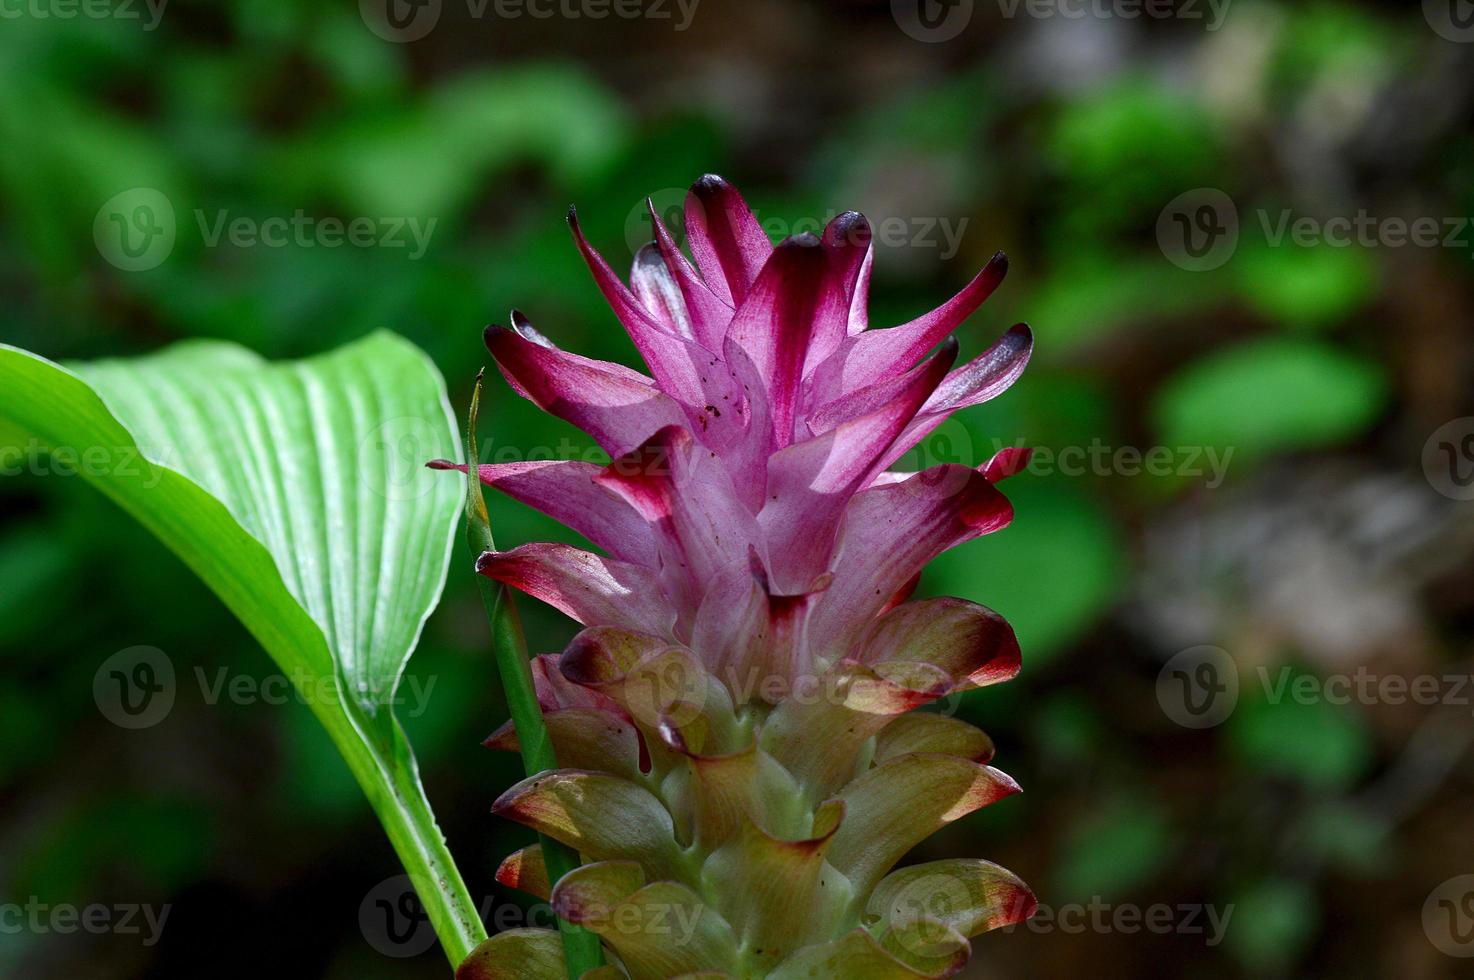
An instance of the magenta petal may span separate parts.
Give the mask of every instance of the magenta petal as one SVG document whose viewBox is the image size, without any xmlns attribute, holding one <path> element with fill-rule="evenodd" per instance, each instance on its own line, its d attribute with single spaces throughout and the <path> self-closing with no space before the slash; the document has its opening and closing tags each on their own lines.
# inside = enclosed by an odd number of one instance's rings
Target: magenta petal
<svg viewBox="0 0 1474 980">
<path fill-rule="evenodd" d="M 733 314 L 732 306 L 718 298 L 701 278 L 681 251 L 655 209 L 653 202 L 647 198 L 647 205 L 651 218 L 657 247 L 668 271 L 677 284 L 683 298 L 696 340 L 709 350 L 720 351 Z"/>
<path fill-rule="evenodd" d="M 719 176 L 709 174 L 701 178 L 692 187 L 686 199 L 686 228 L 692 253 L 712 293 L 723 302 L 735 308 L 741 305 L 772 251 L 772 246 L 737 189 Z"/>
<path fill-rule="evenodd" d="M 786 239 L 776 249 L 734 317 L 728 333 L 728 341 L 743 350 L 751 360 L 766 391 L 774 443 L 779 448 L 792 442 L 803 372 L 814 323 L 844 308 L 844 297 L 834 288 L 828 254 L 817 237 L 808 234 Z"/>
<path fill-rule="evenodd" d="M 812 433 L 819 435 L 844 423 L 894 405 L 900 393 L 914 390 L 920 378 L 936 376 L 930 383 L 923 401 L 903 422 L 902 431 L 914 415 L 934 400 L 937 386 L 943 383 L 958 355 L 958 343 L 950 338 L 930 361 L 896 377 L 884 379 L 864 388 L 849 392 L 821 407 L 808 417 L 806 424 Z"/>
<path fill-rule="evenodd" d="M 757 366 L 742 347 L 729 335 L 724 343 L 724 358 L 734 382 L 739 386 L 743 396 L 741 437 L 722 456 L 731 473 L 739 494 L 750 510 L 755 513 L 762 508 L 768 459 L 773 449 L 774 437 L 772 418 L 764 381 Z"/>
<path fill-rule="evenodd" d="M 835 397 L 840 393 L 869 385 L 882 378 L 902 372 L 914 364 L 946 336 L 956 330 L 995 290 L 1006 274 L 1008 260 L 1000 251 L 964 289 L 941 307 L 905 325 L 866 332 L 850 338 L 815 373 L 816 389 L 824 400 Z"/>
<path fill-rule="evenodd" d="M 838 293 L 833 301 L 822 303 L 814 321 L 804 369 L 805 376 L 835 351 L 849 334 L 856 296 L 862 277 L 868 277 L 867 265 L 872 255 L 872 229 L 862 213 L 851 211 L 837 216 L 827 225 L 822 238 L 829 264 L 827 289 Z"/>
<path fill-rule="evenodd" d="M 1033 341 L 1032 333 L 1026 325 L 1020 324 L 1012 328 L 983 354 L 949 374 L 939 386 L 886 456 L 886 465 L 896 461 L 956 411 L 986 402 L 1006 391 L 1024 371 L 1031 357 Z"/>
<path fill-rule="evenodd" d="M 577 461 L 533 461 L 503 464 L 484 464 L 479 467 L 479 480 L 514 499 L 533 507 L 582 535 L 617 559 L 651 567 L 658 565 L 658 557 L 644 518 L 619 496 L 594 481 L 603 470 L 594 464 Z M 436 461 L 431 467 L 465 472 L 466 466 Z"/>
<path fill-rule="evenodd" d="M 636 301 L 665 332 L 691 340 L 695 339 L 693 327 L 681 289 L 656 245 L 649 243 L 641 247 L 637 253 L 631 270 L 630 287 Z"/>
<path fill-rule="evenodd" d="M 731 401 L 732 389 L 726 372 L 718 370 L 717 357 L 689 338 L 661 328 L 631 290 L 621 282 L 607 263 L 586 239 L 578 222 L 576 212 L 570 208 L 568 220 L 577 245 L 600 290 L 631 338 L 662 389 L 692 412 L 692 423 L 696 423 L 695 413 L 712 402 Z"/>
<path fill-rule="evenodd" d="M 808 629 L 812 653 L 833 658 L 851 648 L 860 632 L 933 557 L 962 542 L 1006 527 L 1012 518 L 1012 507 L 1002 493 L 980 473 L 963 466 L 949 465 L 928 469 L 903 482 L 870 488 L 855 496 L 844 514 L 833 566 L 836 578 L 809 618 Z"/>
<path fill-rule="evenodd" d="M 665 425 L 684 424 L 687 418 L 679 405 L 652 385 L 636 380 L 639 376 L 629 370 L 544 346 L 508 329 L 494 326 L 486 329 L 486 343 L 508 381 L 536 405 L 588 432 L 611 456 L 623 455 Z"/>
<path fill-rule="evenodd" d="M 982 467 L 981 472 L 991 482 L 995 483 L 1018 474 L 1026 469 L 1033 455 L 1032 447 L 1008 447 L 999 451 Z"/>
<path fill-rule="evenodd" d="M 868 313 L 871 281 L 874 259 L 874 247 L 873 240 L 867 249 L 857 277 L 849 315 L 848 334 L 852 336 L 862 333 L 869 328 L 869 317 Z"/>
<path fill-rule="evenodd" d="M 596 477 L 601 485 L 616 493 L 656 529 L 667 568 L 676 584 L 709 582 L 734 554 L 745 554 L 760 543 L 756 520 L 737 495 L 726 467 L 705 448 L 697 446 L 689 433 L 678 427 L 669 427 L 659 432 L 633 452 L 614 461 Z M 694 594 L 685 597 L 693 610 L 702 596 Z"/>
<path fill-rule="evenodd" d="M 882 453 L 889 447 L 937 385 L 956 357 L 955 343 L 897 381 L 876 386 L 875 397 L 856 407 L 869 410 L 810 440 L 780 450 L 769 459 L 766 501 L 758 519 L 769 543 L 770 567 L 775 594 L 795 594 L 805 590 L 816 577 L 828 570 L 839 522 L 852 495 L 874 477 Z M 866 563 L 875 563 L 873 554 Z"/>
<path fill-rule="evenodd" d="M 663 592 L 657 572 L 627 563 L 608 559 L 561 544 L 533 543 L 505 552 L 485 552 L 476 562 L 476 572 L 515 588 L 555 607 L 583 625 L 612 625 L 663 636 L 672 634 L 677 613 Z"/>
<path fill-rule="evenodd" d="M 1011 328 L 991 347 L 981 355 L 949 374 L 925 406 L 924 412 L 951 412 L 985 402 L 1001 394 L 1014 384 L 1026 368 L 1033 351 L 1033 335 L 1027 324 L 1018 324 Z"/>
</svg>

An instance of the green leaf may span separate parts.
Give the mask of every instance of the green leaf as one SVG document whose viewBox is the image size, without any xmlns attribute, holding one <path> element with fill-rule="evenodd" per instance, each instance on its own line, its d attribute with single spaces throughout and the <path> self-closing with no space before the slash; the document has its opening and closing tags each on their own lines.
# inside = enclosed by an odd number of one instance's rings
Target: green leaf
<svg viewBox="0 0 1474 980">
<path fill-rule="evenodd" d="M 441 375 L 421 351 L 391 334 L 379 333 L 327 355 L 275 365 L 234 344 L 193 341 L 143 359 L 74 365 L 70 370 L 30 353 L 0 344 L 0 433 L 32 436 L 159 537 L 213 589 L 277 662 L 327 729 L 385 825 L 452 960 L 459 963 L 484 934 L 424 797 L 412 754 L 392 713 L 399 677 L 444 584 L 460 503 L 459 486 L 423 470 L 425 460 L 457 454 L 457 441 Z"/>
<path fill-rule="evenodd" d="M 1173 834 L 1169 816 L 1160 804 L 1148 796 L 1136 795 L 1111 801 L 1102 810 L 1089 816 L 1073 829 L 1056 872 L 1058 893 L 1081 899 L 1096 895 L 1117 896 L 1128 893 L 1160 872 L 1171 860 Z"/>
<path fill-rule="evenodd" d="M 1387 381 L 1380 368 L 1327 344 L 1309 340 L 1275 338 L 1256 341 L 1197 361 L 1172 378 L 1158 394 L 1154 412 L 1164 445 L 1234 447 L 1236 462 L 1261 457 L 1273 451 L 1331 446 L 1357 435 L 1375 420 L 1385 401 Z"/>
<path fill-rule="evenodd" d="M 1088 345 L 1107 343 L 1111 337 L 1159 322 L 1189 317 L 1227 302 L 1232 281 L 1223 272 L 1190 272 L 1161 261 L 1160 256 L 1142 259 L 1120 255 L 1115 249 L 1092 254 L 1076 249 L 1053 266 L 1053 271 L 1042 279 L 1024 307 L 1031 321 L 1050 325 L 1049 359 L 1064 360 Z"/>
<path fill-rule="evenodd" d="M 1225 930 L 1228 942 L 1238 959 L 1256 975 L 1283 973 L 1314 939 L 1320 915 L 1319 900 L 1314 890 L 1301 881 L 1287 878 L 1279 879 L 1272 878 L 1252 883 L 1233 896 L 1233 901 L 1228 907 L 1236 910 L 1232 928 Z"/>
<path fill-rule="evenodd" d="M 1304 681 L 1310 674 L 1288 667 L 1283 674 L 1275 673 L 1263 684 L 1255 685 L 1230 718 L 1228 730 L 1231 745 L 1238 759 L 1252 772 L 1289 777 L 1312 787 L 1335 789 L 1349 787 L 1368 770 L 1374 758 L 1374 742 L 1360 715 L 1349 705 L 1333 703 L 1321 694 L 1321 686 Z"/>
<path fill-rule="evenodd" d="M 352 115 L 336 126 L 311 131 L 302 140 L 284 145 L 273 158 L 291 195 L 310 195 L 327 191 L 359 214 L 437 219 L 446 226 L 465 212 L 493 175 L 528 158 L 542 162 L 557 181 L 572 182 L 595 175 L 609 166 L 624 143 L 624 111 L 598 81 L 567 65 L 532 65 L 466 73 L 409 103 Z"/>
<path fill-rule="evenodd" d="M 1241 246 L 1230 268 L 1235 274 L 1235 284 L 1246 303 L 1270 318 L 1294 329 L 1315 329 L 1334 324 L 1370 301 L 1377 293 L 1379 271 L 1366 249 L 1358 247 L 1337 247 L 1323 243 L 1310 247 L 1300 247 L 1287 240 L 1276 247 L 1263 242 Z"/>
</svg>

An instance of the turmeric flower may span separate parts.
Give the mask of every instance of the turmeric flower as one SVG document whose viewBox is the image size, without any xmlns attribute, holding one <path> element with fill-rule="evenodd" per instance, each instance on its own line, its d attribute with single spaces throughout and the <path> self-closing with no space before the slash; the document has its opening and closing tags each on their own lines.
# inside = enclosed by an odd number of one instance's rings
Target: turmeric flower
<svg viewBox="0 0 1474 980">
<path fill-rule="evenodd" d="M 562 351 L 515 312 L 510 328 L 488 328 L 485 341 L 515 391 L 590 434 L 613 462 L 545 461 L 481 466 L 481 481 L 577 530 L 604 554 L 544 542 L 480 556 L 477 571 L 557 607 L 584 627 L 564 652 L 535 658 L 534 677 L 562 770 L 528 778 L 499 798 L 494 809 L 578 850 L 589 864 L 550 883 L 536 847 L 509 857 L 498 880 L 550 899 L 558 914 L 599 934 L 614 961 L 610 977 L 941 977 L 962 969 L 972 935 L 1032 915 L 1034 898 L 1014 875 L 982 860 L 950 860 L 892 870 L 895 862 L 942 825 L 1019 790 L 990 760 L 988 736 L 958 719 L 912 710 L 949 695 L 1011 678 L 1020 668 L 1019 648 L 1008 623 L 987 608 L 956 598 L 907 601 L 925 564 L 947 548 L 1007 526 L 1013 511 L 995 483 L 1022 468 L 1027 452 L 1008 450 L 978 468 L 948 464 L 909 474 L 889 469 L 955 411 L 997 397 L 1019 377 L 1032 350 L 1029 328 L 1017 325 L 981 355 L 959 366 L 953 331 L 995 290 L 1007 268 L 1001 253 L 945 305 L 900 327 L 868 329 L 871 228 L 859 213 L 840 214 L 823 232 L 770 243 L 736 189 L 713 175 L 695 183 L 685 205 L 691 264 L 651 208 L 656 240 L 639 251 L 627 285 L 588 243 L 570 212 L 574 238 L 599 287 L 643 358 L 651 375 Z M 462 970 L 465 976 L 564 976 L 556 933 L 517 929 L 490 940 Z M 488 744 L 515 750 L 516 733 L 506 726 Z"/>
</svg>

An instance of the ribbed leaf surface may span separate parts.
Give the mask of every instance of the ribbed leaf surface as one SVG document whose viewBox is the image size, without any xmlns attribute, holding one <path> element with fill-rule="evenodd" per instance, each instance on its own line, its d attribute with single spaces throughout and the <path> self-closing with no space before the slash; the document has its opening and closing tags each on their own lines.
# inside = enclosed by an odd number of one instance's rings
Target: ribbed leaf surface
<svg viewBox="0 0 1474 980">
<path fill-rule="evenodd" d="M 48 445 L 78 451 L 82 473 L 156 532 L 215 589 L 285 668 L 306 667 L 319 676 L 336 671 L 347 695 L 371 716 L 391 700 L 397 680 L 444 583 L 460 503 L 457 485 L 423 470 L 424 460 L 457 454 L 454 425 L 439 374 L 423 353 L 394 335 L 380 333 L 332 353 L 298 362 L 272 364 L 236 345 L 220 342 L 188 342 L 147 358 L 73 365 L 71 371 L 24 351 L 0 347 L 0 414 Z"/>
</svg>

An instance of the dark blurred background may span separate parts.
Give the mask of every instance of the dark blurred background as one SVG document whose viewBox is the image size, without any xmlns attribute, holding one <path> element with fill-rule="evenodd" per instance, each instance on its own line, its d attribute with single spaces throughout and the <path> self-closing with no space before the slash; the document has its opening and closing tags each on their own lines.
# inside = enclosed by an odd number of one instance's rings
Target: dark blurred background
<svg viewBox="0 0 1474 980">
<path fill-rule="evenodd" d="M 366 0 L 77 5 L 70 0 L 20 0 L 0 6 L 0 340 L 62 360 L 138 353 L 189 337 L 231 338 L 276 358 L 311 354 L 387 326 L 430 352 L 461 409 L 485 355 L 479 329 L 517 305 L 563 347 L 634 364 L 634 354 L 571 247 L 562 214 L 575 201 L 592 239 L 621 268 L 649 233 L 639 211 L 647 192 L 668 213 L 701 172 L 722 172 L 742 188 L 773 237 L 815 228 L 841 209 L 864 210 L 880 232 L 872 322 L 890 326 L 939 304 L 1002 248 L 1013 272 L 960 338 L 971 355 L 1019 319 L 1037 330 L 1035 364 L 1010 394 L 947 425 L 905 464 L 981 460 L 1020 440 L 1044 451 L 1009 487 L 1016 525 L 938 560 L 921 589 L 984 601 L 1014 622 L 1026 652 L 1023 676 L 952 707 L 989 730 L 1025 794 L 952 825 L 918 856 L 986 855 L 1023 875 L 1048 909 L 1035 926 L 979 938 L 969 976 L 1466 977 L 1474 950 L 1474 523 L 1474 403 L 1470 309 L 1474 301 L 1474 8 L 1471 4 L 1169 0 L 485 0 Z M 274 665 L 175 558 L 83 482 L 29 459 L 0 484 L 0 906 L 0 975 L 29 978 L 444 978 L 447 965 L 426 934 L 385 936 L 370 911 L 399 868 L 358 789 L 305 707 L 211 698 L 192 677 L 271 678 Z M 505 717 L 468 559 L 462 554 L 412 665 L 403 717 L 452 848 L 493 925 L 524 925 L 529 912 L 491 881 L 498 860 L 528 835 L 487 812 L 519 765 L 478 745 Z M 136 644 L 160 648 L 188 681 L 164 721 L 136 732 L 109 723 L 90 693 L 100 663 Z M 521 404 L 497 378 L 481 427 L 507 459 L 585 446 L 579 433 Z M 141 254 L 108 237 L 110 215 L 164 200 L 175 232 Z M 530 510 L 496 500 L 499 541 L 571 538 Z M 66 930 L 51 914 L 15 928 L 26 909 L 97 906 L 113 926 Z M 534 648 L 560 649 L 572 624 L 524 602 Z M 227 231 L 237 219 L 265 236 L 274 217 L 306 230 L 269 241 Z M 330 221 L 361 222 L 361 244 L 328 244 Z M 167 921 L 123 929 L 117 909 L 141 906 Z"/>
</svg>

